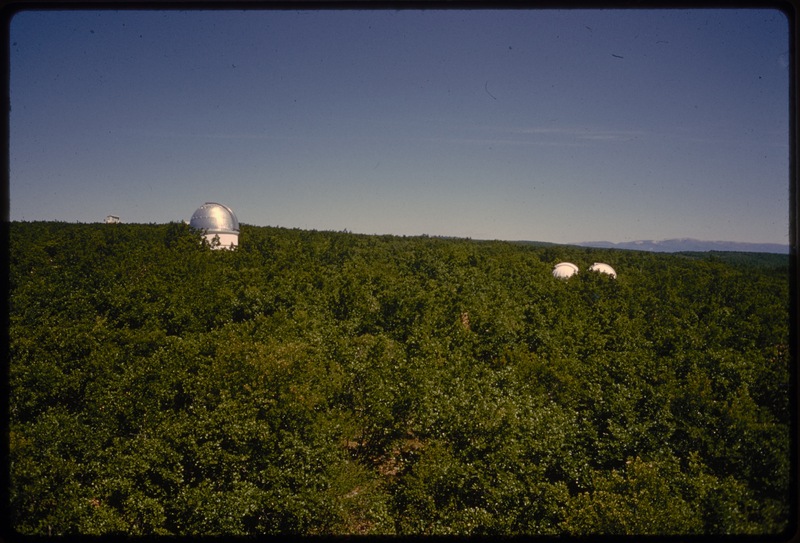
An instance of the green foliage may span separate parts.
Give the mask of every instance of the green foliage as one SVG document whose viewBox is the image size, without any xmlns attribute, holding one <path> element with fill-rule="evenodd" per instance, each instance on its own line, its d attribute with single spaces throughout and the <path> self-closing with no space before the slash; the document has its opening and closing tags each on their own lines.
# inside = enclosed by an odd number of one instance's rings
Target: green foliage
<svg viewBox="0 0 800 543">
<path fill-rule="evenodd" d="M 670 255 L 558 246 L 415 237 L 374 236 L 243 226 L 236 251 L 214 251 L 187 225 L 93 225 L 54 223 L 11 223 L 9 230 L 9 382 L 10 524 L 18 533 L 36 535 L 456 534 L 460 535 L 715 534 L 780 534 L 791 529 L 789 280 L 787 259 L 736 254 Z M 612 263 L 619 279 L 585 271 L 565 282 L 551 277 L 553 263 L 570 260 L 585 270 L 596 260 Z"/>
</svg>

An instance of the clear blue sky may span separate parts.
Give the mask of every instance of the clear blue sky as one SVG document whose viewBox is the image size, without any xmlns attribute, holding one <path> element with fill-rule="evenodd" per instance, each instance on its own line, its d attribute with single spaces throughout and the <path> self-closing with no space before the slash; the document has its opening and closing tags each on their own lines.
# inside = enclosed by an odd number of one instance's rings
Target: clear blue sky
<svg viewBox="0 0 800 543">
<path fill-rule="evenodd" d="M 621 241 L 689 237 L 707 240 L 789 243 L 789 65 L 788 19 L 773 10 L 524 11 L 409 11 L 207 12 L 67 11 L 18 13 L 10 25 L 10 220 L 102 221 L 108 214 L 119 215 L 123 222 L 158 223 L 187 219 L 206 200 L 232 206 L 242 223 L 380 234 L 433 235 L 565 243 L 595 240 Z"/>
</svg>

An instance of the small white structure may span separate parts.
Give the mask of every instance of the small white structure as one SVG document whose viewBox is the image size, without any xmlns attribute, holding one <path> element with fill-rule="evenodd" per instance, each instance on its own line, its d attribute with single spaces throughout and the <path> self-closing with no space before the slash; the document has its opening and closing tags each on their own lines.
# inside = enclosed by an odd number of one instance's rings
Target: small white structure
<svg viewBox="0 0 800 543">
<path fill-rule="evenodd" d="M 117 216 L 112 215 L 108 215 L 105 220 L 104 222 L 107 224 L 115 224 L 120 223 L 120 218 Z"/>
<path fill-rule="evenodd" d="M 572 276 L 578 273 L 579 269 L 577 265 L 567 262 L 563 262 L 556 264 L 553 270 L 553 277 L 561 279 L 567 279 Z"/>
<path fill-rule="evenodd" d="M 193 228 L 203 231 L 204 236 L 213 249 L 226 249 L 238 247 L 239 221 L 232 209 L 222 204 L 211 202 L 207 202 L 194 212 L 188 224 Z"/>
<path fill-rule="evenodd" d="M 594 271 L 607 274 L 614 278 L 618 277 L 615 271 L 610 265 L 603 263 L 594 263 L 589 269 L 590 271 Z"/>
</svg>

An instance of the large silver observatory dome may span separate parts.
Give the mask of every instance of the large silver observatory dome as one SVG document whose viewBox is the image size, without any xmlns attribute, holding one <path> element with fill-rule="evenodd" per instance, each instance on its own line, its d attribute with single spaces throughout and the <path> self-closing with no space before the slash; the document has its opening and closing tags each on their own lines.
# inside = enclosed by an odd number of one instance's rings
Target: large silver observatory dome
<svg viewBox="0 0 800 543">
<path fill-rule="evenodd" d="M 207 202 L 195 211 L 190 220 L 190 226 L 196 229 L 205 231 L 206 234 L 239 234 L 239 222 L 235 214 L 232 209 L 224 205 L 212 202 Z"/>
<path fill-rule="evenodd" d="M 211 202 L 207 202 L 194 212 L 189 223 L 192 228 L 202 231 L 204 238 L 213 249 L 232 249 L 238 246 L 239 226 L 239 221 L 232 209 L 222 204 Z"/>
</svg>

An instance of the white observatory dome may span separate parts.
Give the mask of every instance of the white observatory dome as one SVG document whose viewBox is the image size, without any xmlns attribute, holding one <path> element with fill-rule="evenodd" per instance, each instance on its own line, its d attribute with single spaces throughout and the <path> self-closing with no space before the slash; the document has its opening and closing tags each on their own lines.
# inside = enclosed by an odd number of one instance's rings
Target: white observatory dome
<svg viewBox="0 0 800 543">
<path fill-rule="evenodd" d="M 216 248 L 226 248 L 238 246 L 239 222 L 235 214 L 232 209 L 222 204 L 211 202 L 207 202 L 195 211 L 191 218 L 189 223 L 192 228 L 202 230 L 206 240 Z M 213 243 L 216 237 L 219 241 L 219 246 Z"/>
<path fill-rule="evenodd" d="M 579 268 L 574 264 L 567 262 L 561 262 L 556 265 L 553 270 L 553 277 L 559 278 L 566 279 L 578 273 Z"/>
<path fill-rule="evenodd" d="M 603 263 L 595 263 L 589 268 L 591 272 L 594 271 L 607 274 L 614 278 L 618 277 L 615 271 L 610 265 Z"/>
</svg>

